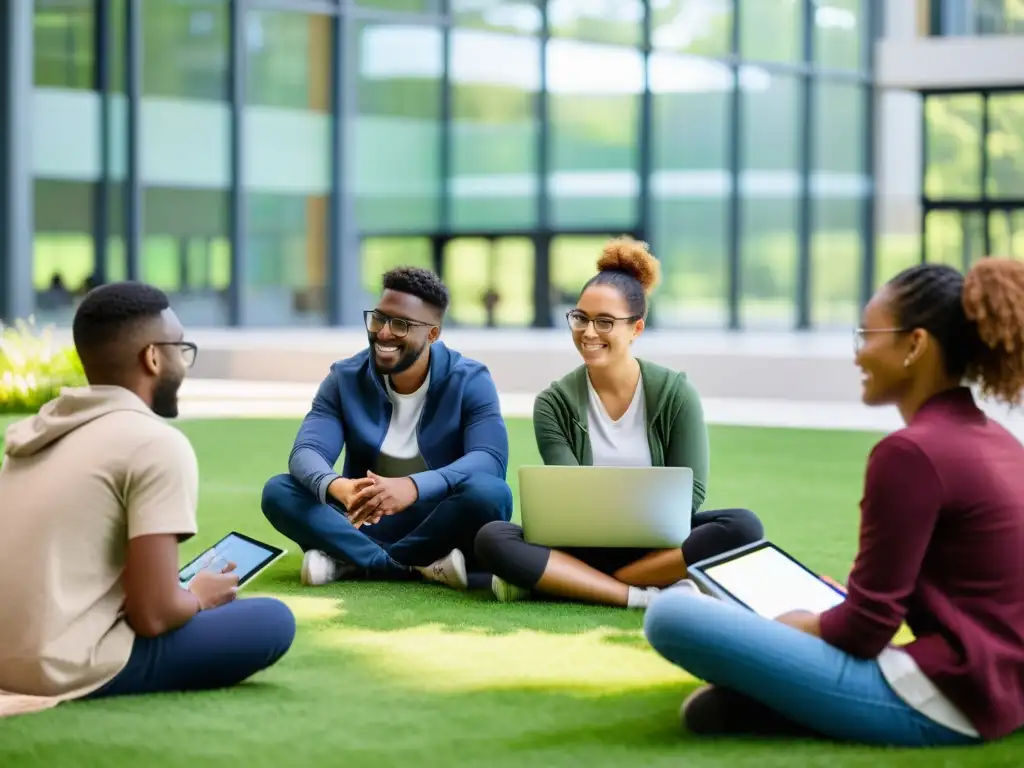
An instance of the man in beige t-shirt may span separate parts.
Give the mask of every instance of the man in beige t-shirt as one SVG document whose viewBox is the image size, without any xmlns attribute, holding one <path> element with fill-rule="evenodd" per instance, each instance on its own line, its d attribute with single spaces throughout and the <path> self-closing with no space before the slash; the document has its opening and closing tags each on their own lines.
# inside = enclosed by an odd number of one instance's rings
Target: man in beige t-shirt
<svg viewBox="0 0 1024 768">
<path fill-rule="evenodd" d="M 161 290 L 130 281 L 96 288 L 83 300 L 74 319 L 74 337 L 90 386 L 66 390 L 34 415 L 7 429 L 0 478 L 0 652 L 0 712 L 39 708 L 68 698 L 215 687 L 237 683 L 273 663 L 289 649 L 295 630 L 294 618 L 286 605 L 270 598 L 234 601 L 238 578 L 233 574 L 203 572 L 184 590 L 178 579 L 178 543 L 197 533 L 198 467 L 189 439 L 163 419 L 177 416 L 177 392 L 196 353 Z"/>
</svg>

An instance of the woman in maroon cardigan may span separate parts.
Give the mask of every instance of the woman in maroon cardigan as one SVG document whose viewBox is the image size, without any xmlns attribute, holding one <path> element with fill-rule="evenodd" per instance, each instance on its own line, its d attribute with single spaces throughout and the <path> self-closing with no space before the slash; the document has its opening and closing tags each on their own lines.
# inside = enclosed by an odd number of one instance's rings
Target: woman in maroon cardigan
<svg viewBox="0 0 1024 768">
<path fill-rule="evenodd" d="M 865 308 L 856 341 L 865 404 L 898 406 L 906 426 L 878 442 L 868 460 L 862 503 L 859 550 L 849 577 L 845 602 L 821 614 L 791 612 L 771 621 L 739 607 L 680 589 L 670 589 L 654 600 L 645 617 L 645 632 L 653 647 L 667 659 L 709 683 L 692 694 L 683 705 L 683 720 L 693 733 L 811 733 L 861 743 L 915 746 L 967 745 L 1004 737 L 1024 725 L 1024 445 L 979 409 L 967 384 L 976 384 L 982 394 L 1018 405 L 1024 397 L 1024 262 L 991 258 L 979 261 L 965 277 L 950 267 L 926 264 L 903 271 L 882 288 Z M 904 620 L 914 633 L 914 641 L 900 649 L 890 644 Z"/>
</svg>

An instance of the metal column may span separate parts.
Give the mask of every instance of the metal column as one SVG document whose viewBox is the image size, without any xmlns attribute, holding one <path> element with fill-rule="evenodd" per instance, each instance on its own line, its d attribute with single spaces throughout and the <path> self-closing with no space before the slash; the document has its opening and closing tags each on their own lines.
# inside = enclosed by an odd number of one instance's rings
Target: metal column
<svg viewBox="0 0 1024 768">
<path fill-rule="evenodd" d="M 33 67 L 33 0 L 8 0 L 0 6 L 0 111 L 3 117 L 0 121 L 0 320 L 8 322 L 31 314 L 35 305 L 32 281 L 33 196 L 31 160 L 31 102 Z"/>
</svg>

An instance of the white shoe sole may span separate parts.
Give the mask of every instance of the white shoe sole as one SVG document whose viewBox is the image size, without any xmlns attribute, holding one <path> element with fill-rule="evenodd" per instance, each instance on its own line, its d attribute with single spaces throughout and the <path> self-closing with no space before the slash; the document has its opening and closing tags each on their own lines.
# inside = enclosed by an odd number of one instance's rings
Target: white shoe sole
<svg viewBox="0 0 1024 768">
<path fill-rule="evenodd" d="M 466 566 L 465 557 L 461 551 L 455 548 L 449 556 L 454 576 L 456 577 L 456 582 L 452 583 L 446 582 L 447 585 L 455 589 L 462 590 L 468 589 L 468 576 Z"/>
</svg>

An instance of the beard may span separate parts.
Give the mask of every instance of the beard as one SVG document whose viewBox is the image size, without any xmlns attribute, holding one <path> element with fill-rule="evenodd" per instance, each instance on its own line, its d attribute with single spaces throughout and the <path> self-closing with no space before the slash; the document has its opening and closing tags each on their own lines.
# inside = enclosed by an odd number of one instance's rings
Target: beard
<svg viewBox="0 0 1024 768">
<path fill-rule="evenodd" d="M 388 365 L 382 365 L 379 361 L 375 346 L 377 342 L 375 336 L 369 335 L 371 358 L 375 368 L 381 374 L 387 376 L 401 374 L 413 366 L 422 355 L 428 345 L 425 341 L 417 347 L 406 343 L 392 342 L 388 344 L 399 347 L 395 363 Z"/>
<path fill-rule="evenodd" d="M 153 392 L 152 410 L 157 415 L 163 418 L 172 419 L 178 417 L 179 411 L 178 392 L 183 381 L 182 377 L 167 376 L 158 380 Z"/>
</svg>

